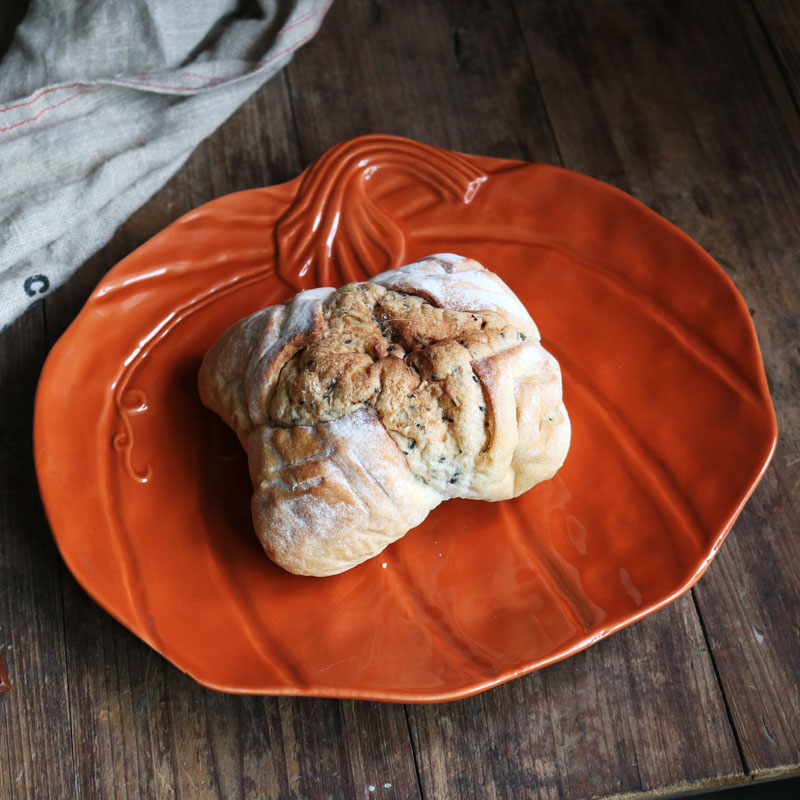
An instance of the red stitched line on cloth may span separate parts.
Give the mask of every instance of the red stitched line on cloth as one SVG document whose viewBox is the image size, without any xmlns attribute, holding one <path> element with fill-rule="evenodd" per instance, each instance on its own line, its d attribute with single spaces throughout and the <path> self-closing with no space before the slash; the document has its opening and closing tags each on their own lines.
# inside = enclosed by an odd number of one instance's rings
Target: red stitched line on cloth
<svg viewBox="0 0 800 800">
<path fill-rule="evenodd" d="M 206 75 L 201 75 L 196 73 L 192 73 L 186 72 L 181 71 L 181 75 L 192 77 L 196 77 L 205 80 L 217 80 Z M 158 76 L 154 75 L 140 74 L 142 75 L 137 75 L 137 78 L 144 79 L 152 79 Z"/>
<path fill-rule="evenodd" d="M 167 89 L 179 91 L 192 91 L 214 85 L 227 80 L 224 78 L 213 78 L 195 73 L 183 72 L 182 74 L 189 77 L 196 77 L 208 81 L 205 87 L 201 86 L 194 87 L 180 86 L 171 86 L 153 83 L 141 80 L 127 79 L 118 82 L 123 83 L 149 86 L 155 88 Z M 314 12 L 310 12 L 300 19 L 289 25 L 281 29 L 276 38 L 277 39 L 288 31 L 301 25 L 315 16 Z M 271 60 L 280 56 L 295 47 L 298 47 L 307 41 L 312 37 L 308 37 L 300 42 L 263 61 L 258 64 L 259 67 Z M 151 77 L 144 75 L 139 77 L 146 78 Z"/>
<path fill-rule="evenodd" d="M 286 53 L 298 48 L 310 40 L 314 34 L 312 33 L 295 43 L 274 54 L 261 62 L 258 62 L 257 67 L 259 68 L 268 63 L 286 54 Z"/>
<path fill-rule="evenodd" d="M 217 78 L 208 80 L 210 81 L 204 86 L 171 86 L 144 81 L 140 81 L 132 79 L 126 79 L 117 81 L 116 83 L 134 85 L 142 85 L 155 88 L 175 90 L 178 91 L 193 91 L 217 84 L 226 80 L 223 78 Z"/>
<path fill-rule="evenodd" d="M 87 87 L 87 91 L 81 91 L 57 103 L 45 107 L 34 116 L 5 127 L 0 128 L 0 133 L 6 132 L 39 119 L 43 114 L 68 102 L 83 94 L 92 93 L 95 89 L 88 88 L 88 84 L 78 82 L 62 86 L 45 89 L 28 100 L 5 107 L 0 109 L 0 113 L 32 104 L 42 97 L 53 92 L 78 87 Z M 279 33 L 278 37 L 317 16 L 324 16 L 332 4 L 333 0 L 329 0 L 318 14 L 311 12 L 293 23 L 284 27 Z M 258 63 L 256 67 L 260 67 L 303 45 L 313 37 L 312 33 L 289 46 Z M 119 83 L 137 85 L 144 85 L 156 88 L 169 89 L 179 91 L 193 91 L 202 87 L 184 87 L 170 86 L 128 79 L 119 81 Z M 190 77 L 197 77 L 208 81 L 207 87 L 227 80 L 222 78 L 212 78 L 194 73 L 183 73 Z"/>
<path fill-rule="evenodd" d="M 182 74 L 190 77 L 194 77 L 209 81 L 218 80 L 205 75 L 201 75 L 196 73 L 183 72 Z M 139 77 L 149 78 L 154 76 L 141 76 Z"/>
<path fill-rule="evenodd" d="M 258 63 L 256 67 L 260 67 L 276 59 L 290 51 L 298 48 L 307 42 L 313 37 L 314 33 L 312 32 L 297 42 L 289 46 Z M 305 18 L 294 23 L 290 26 L 285 27 L 281 32 L 279 36 L 286 31 L 306 21 L 312 17 L 317 16 L 321 17 L 325 15 L 332 4 L 333 0 L 329 0 L 318 14 L 310 14 Z"/>
<path fill-rule="evenodd" d="M 81 91 L 57 103 L 45 107 L 34 116 L 6 127 L 0 128 L 0 133 L 6 132 L 39 119 L 44 113 L 67 103 L 79 96 L 86 94 L 93 93 L 94 90 L 89 90 L 85 91 Z"/>
<path fill-rule="evenodd" d="M 304 23 L 313 17 L 314 17 L 315 13 L 313 12 L 309 12 L 305 16 L 291 24 L 286 26 L 280 31 L 279 35 L 296 27 Z"/>
<path fill-rule="evenodd" d="M 28 100 L 10 105 L 0 109 L 0 113 L 32 104 L 42 97 L 52 92 L 67 89 L 74 88 L 78 86 L 87 86 L 87 84 L 76 82 L 67 85 L 48 88 L 40 92 Z"/>
</svg>

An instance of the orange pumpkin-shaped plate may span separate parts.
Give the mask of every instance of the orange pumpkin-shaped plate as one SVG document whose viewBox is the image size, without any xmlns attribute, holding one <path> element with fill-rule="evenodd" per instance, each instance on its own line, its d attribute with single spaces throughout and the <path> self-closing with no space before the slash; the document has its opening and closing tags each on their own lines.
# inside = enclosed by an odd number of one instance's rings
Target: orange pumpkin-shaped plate
<svg viewBox="0 0 800 800">
<path fill-rule="evenodd" d="M 339 144 L 291 183 L 220 197 L 179 219 L 108 272 L 48 358 L 39 385 L 35 416 L 35 456 L 42 497 L 61 553 L 77 579 L 96 601 L 174 664 L 207 686 L 231 692 L 323 696 L 402 701 L 438 701 L 469 695 L 568 656 L 662 606 L 688 589 L 705 570 L 769 461 L 777 430 L 753 326 L 742 298 L 717 264 L 687 236 L 622 191 L 557 167 L 457 154 L 390 136 L 368 136 Z M 562 368 L 565 402 L 573 423 L 572 448 L 559 474 L 512 502 L 457 501 L 442 503 L 422 525 L 375 558 L 337 577 L 314 578 L 289 575 L 266 559 L 251 526 L 246 458 L 233 434 L 198 402 L 196 375 L 203 352 L 237 319 L 315 285 L 339 285 L 446 250 L 474 258 L 500 275 L 527 306 Z"/>
</svg>

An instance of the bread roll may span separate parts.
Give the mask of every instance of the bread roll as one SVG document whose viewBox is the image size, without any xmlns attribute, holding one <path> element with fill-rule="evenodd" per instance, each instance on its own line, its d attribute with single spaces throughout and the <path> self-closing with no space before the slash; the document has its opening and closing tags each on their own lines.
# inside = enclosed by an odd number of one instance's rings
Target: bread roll
<svg viewBox="0 0 800 800">
<path fill-rule="evenodd" d="M 363 282 L 301 292 L 285 304 L 263 309 L 230 327 L 205 355 L 198 378 L 201 400 L 235 430 L 248 455 L 254 491 L 252 510 L 255 529 L 268 556 L 288 571 L 304 575 L 325 576 L 342 572 L 375 555 L 419 523 L 441 501 L 456 497 L 494 501 L 512 498 L 554 475 L 568 454 L 571 424 L 562 401 L 560 366 L 541 346 L 538 329 L 524 307 L 502 280 L 475 261 L 451 254 L 437 254 Z"/>
</svg>

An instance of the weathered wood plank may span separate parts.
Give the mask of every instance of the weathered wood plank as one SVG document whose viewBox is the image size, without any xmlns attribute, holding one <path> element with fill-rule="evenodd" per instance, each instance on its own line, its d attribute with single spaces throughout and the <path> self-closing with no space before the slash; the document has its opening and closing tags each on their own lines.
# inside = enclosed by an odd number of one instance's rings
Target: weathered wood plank
<svg viewBox="0 0 800 800">
<path fill-rule="evenodd" d="M 215 697 L 209 697 L 209 720 L 215 731 L 215 742 L 235 742 L 225 753 L 232 766 L 226 770 L 226 784 L 221 787 L 221 797 L 276 797 L 301 798 L 356 797 L 380 798 L 385 797 L 420 798 L 405 718 L 401 706 L 360 702 L 288 698 L 237 698 L 234 707 L 239 719 L 234 724 L 239 731 L 236 737 L 229 718 L 219 713 Z"/>
<path fill-rule="evenodd" d="M 730 728 L 721 712 L 719 690 L 690 596 L 686 595 L 677 602 L 570 659 L 470 699 L 443 706 L 408 707 L 420 773 L 426 796 L 470 798 L 580 798 L 700 789 L 741 780 L 742 773 Z"/>
<path fill-rule="evenodd" d="M 753 5 L 758 19 L 763 28 L 781 68 L 781 73 L 791 92 L 796 106 L 800 107 L 800 6 L 793 0 L 753 0 Z"/>
<path fill-rule="evenodd" d="M 800 767 L 800 703 L 798 699 L 800 652 L 800 596 L 797 488 L 800 483 L 800 411 L 795 403 L 800 383 L 800 359 L 796 345 L 800 329 L 797 232 L 800 219 L 800 123 L 794 106 L 749 3 L 640 2 L 622 14 L 613 2 L 563 3 L 518 3 L 530 53 L 566 165 L 626 188 L 695 237 L 727 270 L 749 303 L 760 339 L 782 434 L 774 462 L 716 560 L 695 591 L 748 770 L 757 777 Z"/>
<path fill-rule="evenodd" d="M 65 608 L 72 735 L 79 797 L 104 799 L 174 797 L 175 770 L 169 743 L 169 721 L 166 706 L 168 665 L 151 650 L 125 631 L 98 607 L 77 585 L 71 576 L 65 575 Z"/>
<path fill-rule="evenodd" d="M 35 383 L 44 358 L 45 346 L 42 313 L 43 307 L 38 304 L 0 334 L 0 548 L 0 646 L 14 689 L 0 698 L 0 798 L 70 797 L 75 792 L 69 721 L 69 699 L 65 665 L 63 619 L 59 565 L 60 560 L 46 524 L 36 489 L 30 436 Z"/>
<path fill-rule="evenodd" d="M 379 0 L 369 2 L 335 2 L 317 36 L 287 70 L 301 151 L 305 164 L 340 140 L 366 133 L 394 133 L 463 152 L 556 161 L 558 157 L 541 100 L 517 28 L 515 15 L 508 3 L 448 2 L 435 3 L 415 2 L 400 4 Z"/>
</svg>

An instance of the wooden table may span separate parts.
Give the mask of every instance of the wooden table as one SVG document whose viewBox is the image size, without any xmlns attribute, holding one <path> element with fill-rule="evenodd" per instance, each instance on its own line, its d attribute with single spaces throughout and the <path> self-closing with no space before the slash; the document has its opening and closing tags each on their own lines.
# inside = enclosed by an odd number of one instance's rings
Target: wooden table
<svg viewBox="0 0 800 800">
<path fill-rule="evenodd" d="M 65 287 L 37 305 L 0 336 L 0 649 L 13 687 L 0 698 L 0 798 L 56 798 L 591 797 L 654 795 L 779 776 L 800 771 L 800 437 L 800 5 L 794 0 L 639 0 L 521 0 L 414 2 L 336 0 L 318 36 L 298 53 L 290 67 L 252 97 Z M 459 151 L 566 165 L 627 190 L 689 233 L 727 270 L 748 302 L 760 339 L 782 434 L 773 463 L 705 577 L 674 604 L 566 661 L 467 700 L 428 706 L 230 696 L 203 689 L 148 648 L 88 599 L 61 563 L 40 506 L 30 446 L 33 393 L 43 358 L 110 266 L 185 211 L 227 192 L 285 181 L 340 139 L 373 131 L 401 134 Z"/>
</svg>

